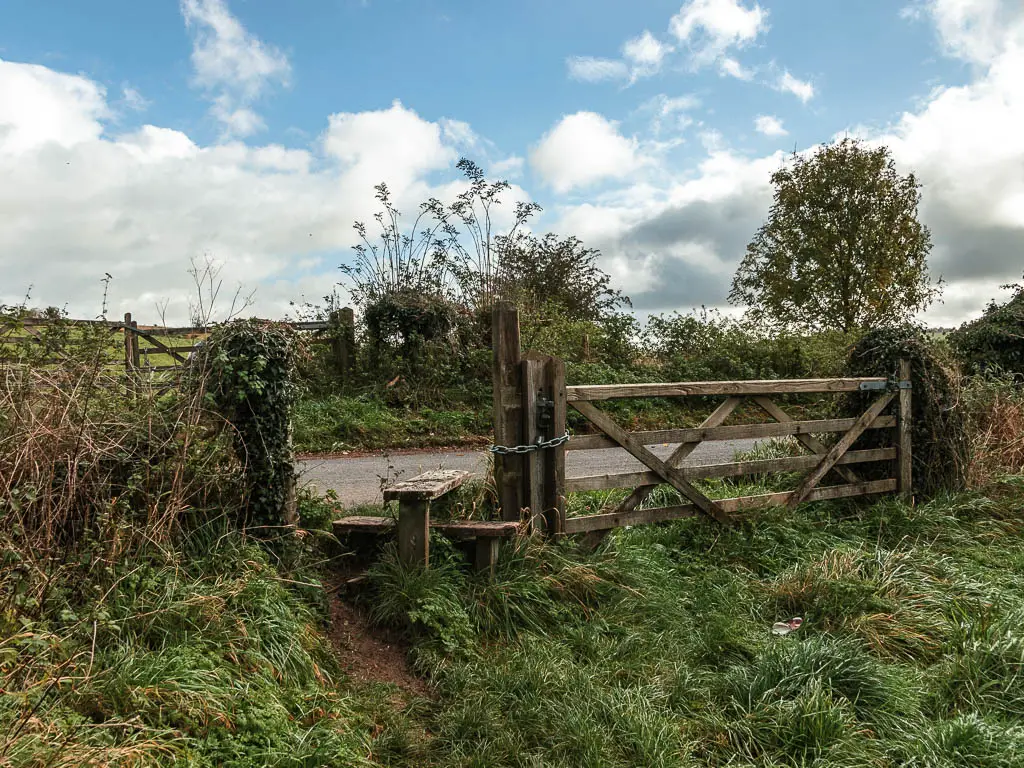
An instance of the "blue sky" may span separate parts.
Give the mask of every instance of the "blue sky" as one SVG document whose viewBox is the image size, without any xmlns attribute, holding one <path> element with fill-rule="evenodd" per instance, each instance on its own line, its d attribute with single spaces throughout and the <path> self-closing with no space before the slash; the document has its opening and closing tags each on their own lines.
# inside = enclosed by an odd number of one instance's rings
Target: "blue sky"
<svg viewBox="0 0 1024 768">
<path fill-rule="evenodd" d="M 1013 84 L 1020 71 L 1024 13 L 1014 0 L 686 0 L 524 0 L 515 4 L 445 0 L 331 0 L 286 4 L 264 0 L 0 0 L 0 203 L 0 301 L 13 301 L 31 285 L 35 303 L 66 303 L 78 313 L 94 314 L 96 279 L 114 273 L 112 304 L 144 316 L 163 301 L 172 317 L 188 313 L 188 260 L 206 253 L 224 263 L 224 278 L 257 287 L 257 312 L 280 315 L 291 298 L 326 294 L 351 243 L 351 222 L 372 212 L 372 183 L 388 180 L 406 209 L 429 195 L 457 192 L 454 161 L 464 153 L 515 182 L 512 198 L 537 200 L 546 210 L 536 227 L 576 235 L 605 252 L 605 266 L 644 312 L 723 304 L 732 270 L 770 203 L 769 174 L 791 153 L 850 132 L 892 146 L 901 166 L 917 171 L 926 185 L 923 214 L 935 233 L 934 269 L 949 281 L 946 303 L 928 314 L 933 323 L 953 322 L 977 313 L 1002 283 L 1020 276 L 1024 225 L 1024 149 L 1016 135 L 1024 99 Z"/>
</svg>

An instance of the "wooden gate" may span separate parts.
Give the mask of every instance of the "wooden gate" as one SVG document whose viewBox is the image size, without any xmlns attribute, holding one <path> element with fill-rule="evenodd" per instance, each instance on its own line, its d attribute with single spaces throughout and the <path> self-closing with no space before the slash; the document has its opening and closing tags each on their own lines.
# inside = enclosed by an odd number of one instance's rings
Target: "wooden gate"
<svg viewBox="0 0 1024 768">
<path fill-rule="evenodd" d="M 766 506 L 795 506 L 806 501 L 844 498 L 894 492 L 911 494 L 911 456 L 910 433 L 911 387 L 909 361 L 900 361 L 896 377 L 666 383 L 582 386 L 565 386 L 562 361 L 519 353 L 518 316 L 512 307 L 495 309 L 495 443 L 504 447 L 546 445 L 563 433 L 567 406 L 577 410 L 599 433 L 577 436 L 556 447 L 495 454 L 495 472 L 504 519 L 526 518 L 550 534 L 580 533 L 703 515 L 727 525 L 735 513 Z M 617 398 L 718 397 L 724 398 L 699 427 L 630 433 L 596 404 Z M 809 454 L 801 456 L 683 467 L 682 462 L 704 441 L 793 436 Z M 877 392 L 877 398 L 857 417 L 808 420 L 793 420 L 773 398 L 781 394 Z M 713 500 L 693 484 L 697 480 L 806 470 L 795 491 Z M 623 448 L 644 466 L 643 471 L 565 477 L 565 451 Z M 565 493 L 631 487 L 631 494 L 610 513 L 566 519 Z M 640 509 L 655 487 L 667 483 L 682 495 L 687 503 L 666 507 Z M 889 430 L 891 446 L 864 450 L 850 449 L 866 430 Z M 771 420 L 764 423 L 724 424 L 745 400 Z M 897 468 L 886 479 L 862 480 L 855 465 L 869 462 L 885 462 Z M 667 458 L 660 458 L 648 445 L 678 444 Z M 840 436 L 829 448 L 814 435 L 839 432 Z M 830 475 L 838 482 L 821 485 Z"/>
</svg>

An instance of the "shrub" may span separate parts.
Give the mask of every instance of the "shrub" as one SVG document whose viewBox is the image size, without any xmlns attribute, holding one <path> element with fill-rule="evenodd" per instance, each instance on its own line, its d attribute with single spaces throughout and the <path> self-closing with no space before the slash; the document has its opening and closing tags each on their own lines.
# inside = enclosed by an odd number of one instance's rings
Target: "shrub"
<svg viewBox="0 0 1024 768">
<path fill-rule="evenodd" d="M 959 399 L 959 383 L 955 375 L 944 363 L 934 345 L 920 328 L 914 326 L 869 330 L 852 349 L 848 361 L 849 375 L 858 377 L 894 376 L 900 359 L 910 359 L 913 385 L 912 410 L 912 468 L 914 492 L 928 497 L 965 487 L 969 460 L 968 433 L 964 410 Z M 854 393 L 845 399 L 844 406 L 850 415 L 860 415 L 879 393 Z M 864 432 L 856 447 L 880 447 L 891 442 L 891 437 L 880 430 Z"/>
<path fill-rule="evenodd" d="M 949 334 L 948 340 L 966 369 L 973 371 L 987 371 L 995 369 L 1024 375 L 1024 285 L 1016 284 L 1002 287 L 1014 289 L 1014 295 L 1004 304 L 991 301 L 980 318 L 963 324 L 960 328 Z"/>
<path fill-rule="evenodd" d="M 203 346 L 192 372 L 192 384 L 204 393 L 206 401 L 231 425 L 235 450 L 243 462 L 247 494 L 247 510 L 241 521 L 242 525 L 277 526 L 294 520 L 295 474 L 290 429 L 290 412 L 297 392 L 293 379 L 297 351 L 295 334 L 287 326 L 259 320 L 237 320 L 216 328 Z"/>
</svg>

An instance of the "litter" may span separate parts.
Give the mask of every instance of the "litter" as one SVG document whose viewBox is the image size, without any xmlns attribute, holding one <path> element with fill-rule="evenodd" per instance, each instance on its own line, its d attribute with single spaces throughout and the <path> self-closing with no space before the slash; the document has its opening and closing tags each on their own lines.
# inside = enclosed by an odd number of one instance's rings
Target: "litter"
<svg viewBox="0 0 1024 768">
<path fill-rule="evenodd" d="M 784 622 L 777 622 L 772 625 L 771 632 L 774 635 L 783 636 L 799 629 L 803 622 L 802 617 L 796 617 Z"/>
</svg>

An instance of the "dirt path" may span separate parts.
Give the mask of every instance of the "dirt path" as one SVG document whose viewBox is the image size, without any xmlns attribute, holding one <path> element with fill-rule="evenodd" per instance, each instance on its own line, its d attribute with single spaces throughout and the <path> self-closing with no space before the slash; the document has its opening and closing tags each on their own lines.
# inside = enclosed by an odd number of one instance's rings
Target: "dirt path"
<svg viewBox="0 0 1024 768">
<path fill-rule="evenodd" d="M 407 478 L 424 471 L 441 468 L 467 470 L 477 475 L 486 474 L 488 457 L 485 451 L 468 449 L 460 450 L 409 452 L 388 456 L 384 455 L 334 458 L 307 458 L 299 462 L 300 484 L 311 484 L 320 491 L 335 490 L 343 506 L 380 503 L 382 480 Z M 613 448 L 604 450 L 572 451 L 567 454 L 567 475 L 571 477 L 612 472 L 629 472 L 643 469 L 642 465 L 622 449 Z M 685 465 L 689 466 L 727 462 L 732 460 L 734 453 L 751 449 L 758 441 L 746 439 L 704 443 L 686 460 Z M 658 456 L 667 457 L 675 446 L 671 444 L 649 446 Z"/>
</svg>

